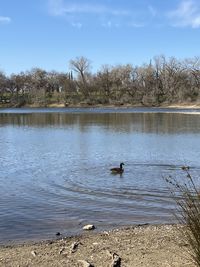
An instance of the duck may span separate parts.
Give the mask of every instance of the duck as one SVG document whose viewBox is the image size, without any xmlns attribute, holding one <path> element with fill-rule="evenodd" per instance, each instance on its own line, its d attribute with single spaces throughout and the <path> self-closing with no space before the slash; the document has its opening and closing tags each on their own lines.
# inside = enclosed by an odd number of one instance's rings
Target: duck
<svg viewBox="0 0 200 267">
<path fill-rule="evenodd" d="M 122 174 L 124 172 L 123 165 L 126 165 L 123 163 L 124 162 L 120 163 L 120 167 L 115 167 L 110 169 L 110 171 L 114 174 Z"/>
<path fill-rule="evenodd" d="M 182 166 L 181 169 L 185 171 L 187 171 L 191 168 L 188 166 Z"/>
</svg>

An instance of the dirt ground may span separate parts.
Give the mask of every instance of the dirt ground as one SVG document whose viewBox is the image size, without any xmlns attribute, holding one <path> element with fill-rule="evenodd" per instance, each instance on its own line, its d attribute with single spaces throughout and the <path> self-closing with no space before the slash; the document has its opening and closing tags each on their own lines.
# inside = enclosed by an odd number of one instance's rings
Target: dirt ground
<svg viewBox="0 0 200 267">
<path fill-rule="evenodd" d="M 19 267 L 32 266 L 43 267 L 51 266 L 55 267 L 59 266 L 76 267 L 87 267 L 91 266 L 98 267 L 112 267 L 116 266 L 129 267 L 173 267 L 177 266 L 182 267 L 193 267 L 194 265 L 188 253 L 189 249 L 188 245 L 183 239 L 180 230 L 181 226 L 175 225 L 162 225 L 160 226 L 141 226 L 117 229 L 107 232 L 105 231 L 101 233 L 87 232 L 80 236 L 63 238 L 55 241 L 46 241 L 33 244 L 29 243 L 21 245 L 3 246 L 0 247 L 0 266 L 4 266 L 9 267 L 14 266 Z"/>
</svg>

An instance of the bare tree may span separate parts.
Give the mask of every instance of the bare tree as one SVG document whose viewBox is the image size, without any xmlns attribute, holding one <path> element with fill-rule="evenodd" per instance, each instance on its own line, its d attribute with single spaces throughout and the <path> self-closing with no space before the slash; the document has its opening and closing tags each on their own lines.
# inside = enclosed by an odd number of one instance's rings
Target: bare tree
<svg viewBox="0 0 200 267">
<path fill-rule="evenodd" d="M 85 96 L 87 96 L 89 95 L 88 88 L 87 80 L 87 76 L 89 72 L 91 64 L 90 60 L 84 57 L 78 57 L 73 60 L 70 60 L 70 68 L 79 74 L 81 78 L 81 83 L 78 84 L 80 89 L 82 89 L 83 92 Z"/>
<path fill-rule="evenodd" d="M 99 87 L 100 92 L 102 92 L 105 97 L 109 98 L 110 96 L 112 84 L 111 75 L 111 67 L 107 65 L 103 65 L 100 71 L 98 72 L 96 77 L 97 89 L 97 91 Z"/>
</svg>

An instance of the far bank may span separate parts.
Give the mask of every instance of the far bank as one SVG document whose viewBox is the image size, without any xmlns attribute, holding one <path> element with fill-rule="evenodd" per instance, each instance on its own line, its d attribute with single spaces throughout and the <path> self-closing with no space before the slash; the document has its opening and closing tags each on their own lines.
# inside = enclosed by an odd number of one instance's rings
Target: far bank
<svg viewBox="0 0 200 267">
<path fill-rule="evenodd" d="M 140 104 L 93 104 L 82 103 L 74 104 L 56 103 L 48 104 L 49 105 L 33 104 L 18 105 L 4 104 L 0 104 L 0 108 L 4 109 L 7 108 L 116 108 L 120 109 L 135 108 L 157 108 L 186 109 L 199 109 L 200 107 L 200 103 L 198 102 L 193 103 L 189 102 L 182 102 L 184 103 L 163 104 L 158 106 L 152 105 L 145 105 L 147 106 Z"/>
</svg>

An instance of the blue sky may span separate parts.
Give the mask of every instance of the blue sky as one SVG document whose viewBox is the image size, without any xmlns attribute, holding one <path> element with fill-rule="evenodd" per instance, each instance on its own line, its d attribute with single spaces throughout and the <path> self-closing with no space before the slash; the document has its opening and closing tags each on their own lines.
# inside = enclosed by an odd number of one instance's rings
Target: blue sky
<svg viewBox="0 0 200 267">
<path fill-rule="evenodd" d="M 139 65 L 149 62 L 150 59 L 157 55 L 163 54 L 167 57 L 173 56 L 179 59 L 189 57 L 200 56 L 200 0 L 105 0 L 99 1 L 95 0 L 0 0 L 0 70 L 8 74 L 29 70 L 34 67 L 39 67 L 47 70 L 68 71 L 68 61 L 78 56 L 84 56 L 91 60 L 94 72 L 104 64 L 114 65 L 130 63 L 134 65 Z"/>
</svg>

